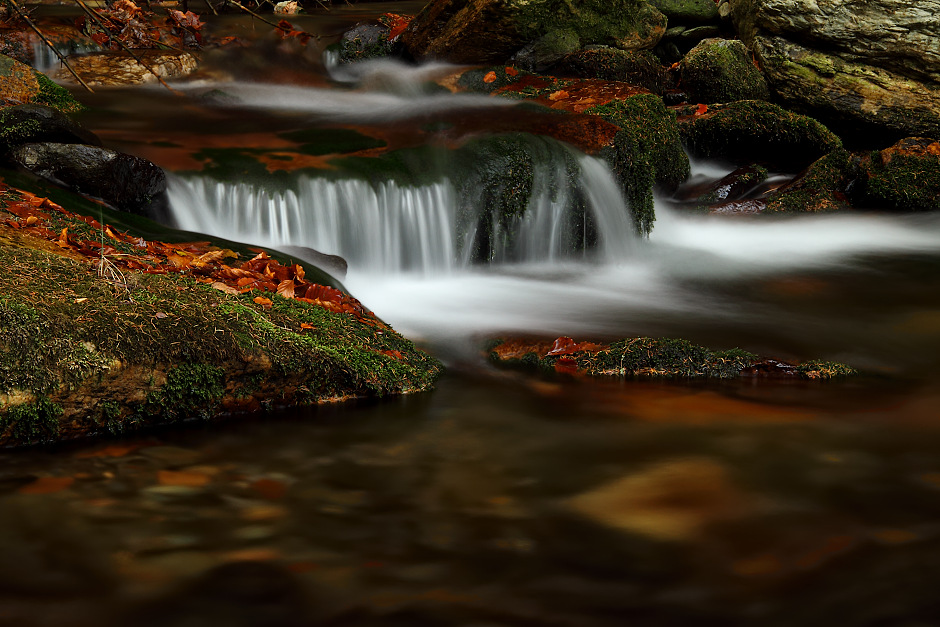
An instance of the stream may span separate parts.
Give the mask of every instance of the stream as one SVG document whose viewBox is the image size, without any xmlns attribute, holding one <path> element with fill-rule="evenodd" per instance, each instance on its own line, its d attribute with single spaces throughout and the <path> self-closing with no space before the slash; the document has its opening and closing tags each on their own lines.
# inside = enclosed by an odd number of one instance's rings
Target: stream
<svg viewBox="0 0 940 627">
<path fill-rule="evenodd" d="M 300 175 L 287 190 L 280 175 L 222 183 L 198 172 L 200 150 L 242 147 L 278 149 L 281 133 L 309 127 L 346 127 L 395 145 L 414 146 L 423 129 L 453 129 L 465 138 L 538 116 L 508 101 L 427 90 L 425 79 L 450 68 L 379 63 L 340 67 L 318 50 L 289 65 L 283 57 L 222 59 L 200 80 L 176 85 L 190 96 L 184 104 L 158 87 L 105 89 L 79 97 L 92 108 L 82 120 L 110 146 L 148 158 L 169 171 L 173 221 L 184 229 L 275 247 L 307 247 L 348 259 L 344 285 L 371 310 L 449 366 L 436 391 L 408 397 L 283 411 L 220 424 L 188 426 L 92 444 L 0 453 L 0 625 L 273 626 L 782 626 L 909 627 L 935 624 L 940 612 L 933 578 L 940 568 L 940 214 L 861 213 L 772 217 L 705 215 L 664 197 L 656 200 L 656 223 L 648 240 L 634 236 L 625 203 L 604 163 L 556 142 L 539 140 L 534 200 L 513 245 L 493 246 L 490 264 L 471 263 L 458 221 L 479 200 L 457 193 L 446 150 L 417 182 Z M 515 334 L 605 340 L 634 336 L 679 337 L 716 349 L 736 347 L 784 360 L 833 359 L 861 369 L 862 376 L 829 382 L 743 379 L 729 381 L 540 379 L 490 366 L 479 348 L 486 339 Z M 371 3 L 302 18 L 302 27 L 334 37 L 364 16 L 420 9 L 421 3 Z M 588 253 L 573 244 L 588 236 L 568 230 L 573 197 L 585 198 L 599 241 Z M 716 181 L 733 168 L 721 163 L 693 162 L 693 177 Z M 272 63 L 272 81 L 291 76 L 291 84 L 260 82 L 262 63 Z M 225 18 L 247 32 L 255 27 L 240 18 Z M 219 89 L 232 101 L 203 99 Z M 571 188 L 565 167 L 578 168 Z"/>
</svg>

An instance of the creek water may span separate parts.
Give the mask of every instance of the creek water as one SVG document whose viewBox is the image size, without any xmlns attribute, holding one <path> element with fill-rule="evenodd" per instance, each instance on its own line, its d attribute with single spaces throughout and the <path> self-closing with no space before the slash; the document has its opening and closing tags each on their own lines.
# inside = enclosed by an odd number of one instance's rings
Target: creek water
<svg viewBox="0 0 940 627">
<path fill-rule="evenodd" d="M 174 220 L 186 229 L 267 245 L 311 247 L 349 260 L 345 286 L 383 319 L 442 359 L 450 368 L 435 391 L 411 397 L 275 413 L 220 425 L 196 426 L 99 444 L 2 454 L 0 525 L 0 625 L 141 625 L 927 625 L 940 617 L 933 582 L 940 554 L 940 216 L 870 213 L 794 216 L 707 216 L 660 197 L 650 238 L 632 236 L 627 208 L 603 162 L 556 143 L 542 142 L 533 200 L 512 244 L 494 248 L 490 264 L 470 263 L 457 221 L 476 201 L 458 194 L 445 162 L 423 183 L 304 177 L 286 189 L 276 177 L 221 183 L 195 172 L 180 146 L 278 146 L 277 133 L 303 126 L 340 125 L 389 138 L 471 118 L 477 135 L 523 113 L 512 103 L 426 91 L 422 81 L 442 67 L 408 68 L 386 64 L 340 67 L 309 53 L 294 68 L 278 56 L 272 74 L 293 76 L 293 84 L 266 84 L 238 75 L 178 86 L 196 95 L 217 88 L 234 97 L 237 106 L 178 100 L 155 89 L 113 90 L 86 97 L 93 109 L 85 121 L 110 145 L 146 156 L 170 170 Z M 738 347 L 781 359 L 835 358 L 861 369 L 862 376 L 838 381 L 544 380 L 491 368 L 479 351 L 482 340 L 513 333 L 601 340 L 642 335 L 686 338 L 714 348 Z M 360 5 L 305 19 L 304 27 L 331 34 L 394 5 Z M 584 254 L 567 227 L 575 197 L 583 198 L 597 230 L 598 245 Z M 694 176 L 718 180 L 731 167 L 695 162 Z"/>
</svg>

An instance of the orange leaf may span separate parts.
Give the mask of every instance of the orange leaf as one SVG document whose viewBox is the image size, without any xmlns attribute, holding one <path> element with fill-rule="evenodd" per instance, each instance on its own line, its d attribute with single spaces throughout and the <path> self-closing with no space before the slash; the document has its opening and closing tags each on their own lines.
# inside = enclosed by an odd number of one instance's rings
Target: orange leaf
<svg viewBox="0 0 940 627">
<path fill-rule="evenodd" d="M 701 115 L 705 114 L 708 110 L 708 108 L 707 104 L 699 104 L 696 109 L 694 115 Z"/>
<path fill-rule="evenodd" d="M 167 255 L 167 261 L 175 267 L 180 268 L 185 268 L 189 266 L 191 260 L 179 255 L 170 253 L 172 254 Z"/>
<path fill-rule="evenodd" d="M 293 280 L 287 279 L 279 283 L 277 287 L 277 294 L 285 298 L 289 299 L 293 299 L 296 286 Z"/>
<path fill-rule="evenodd" d="M 270 309 L 274 302 L 267 298 L 258 296 L 254 300 L 255 303 L 261 305 L 264 309 Z"/>
<path fill-rule="evenodd" d="M 488 84 L 491 83 L 495 82 L 497 77 L 495 71 L 490 71 L 484 76 L 483 81 L 483 82 Z"/>
<path fill-rule="evenodd" d="M 237 287 L 243 287 L 250 284 L 254 283 L 258 280 L 253 277 L 241 277 L 236 282 Z"/>
<path fill-rule="evenodd" d="M 518 75 L 518 70 L 517 70 L 513 67 L 506 67 L 505 69 L 505 73 L 509 76 L 513 76 L 513 77 Z"/>
<path fill-rule="evenodd" d="M 571 95 L 567 91 L 559 90 L 549 95 L 549 100 L 556 101 L 568 98 Z"/>
<path fill-rule="evenodd" d="M 303 330 L 311 329 L 315 328 L 314 325 L 305 322 L 300 324 L 300 328 Z"/>
<path fill-rule="evenodd" d="M 228 294 L 241 294 L 240 290 L 232 287 L 220 281 L 216 281 L 211 284 L 211 287 Z"/>
<path fill-rule="evenodd" d="M 26 220 L 26 225 L 28 226 L 32 226 L 32 225 L 37 223 L 39 219 L 35 216 L 29 216 Z"/>
<path fill-rule="evenodd" d="M 305 275 L 305 271 L 303 267 L 299 264 L 295 264 L 294 268 L 294 272 L 296 279 L 302 281 Z"/>
</svg>

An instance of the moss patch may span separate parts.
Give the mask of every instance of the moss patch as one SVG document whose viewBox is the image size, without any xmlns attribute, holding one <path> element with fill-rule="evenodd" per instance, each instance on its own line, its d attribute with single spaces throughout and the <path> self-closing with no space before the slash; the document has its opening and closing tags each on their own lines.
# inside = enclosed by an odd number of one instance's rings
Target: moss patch
<svg viewBox="0 0 940 627">
<path fill-rule="evenodd" d="M 652 52 L 646 51 L 629 52 L 610 47 L 596 47 L 580 50 L 564 58 L 551 70 L 556 74 L 581 78 L 593 78 L 614 81 L 622 81 L 641 86 L 656 94 L 662 94 L 666 83 L 666 71 L 658 59 Z"/>
<path fill-rule="evenodd" d="M 906 211 L 926 211 L 940 209 L 940 142 L 926 138 L 906 138 L 888 149 L 872 154 L 865 162 L 867 172 L 863 191 L 865 203 L 874 207 Z"/>
<path fill-rule="evenodd" d="M 814 162 L 804 174 L 788 185 L 769 194 L 767 198 L 765 212 L 818 212 L 847 209 L 851 205 L 848 195 L 849 185 L 858 178 L 859 170 L 859 160 L 846 149 L 838 149 Z"/>
<path fill-rule="evenodd" d="M 801 170 L 820 157 L 842 147 L 841 140 L 827 128 L 812 118 L 787 111 L 774 104 L 755 100 L 749 100 L 711 107 L 703 115 L 691 108 L 679 115 L 679 130 L 688 148 L 694 155 L 702 157 L 720 157 L 740 164 L 760 163 L 790 171 Z"/>
</svg>

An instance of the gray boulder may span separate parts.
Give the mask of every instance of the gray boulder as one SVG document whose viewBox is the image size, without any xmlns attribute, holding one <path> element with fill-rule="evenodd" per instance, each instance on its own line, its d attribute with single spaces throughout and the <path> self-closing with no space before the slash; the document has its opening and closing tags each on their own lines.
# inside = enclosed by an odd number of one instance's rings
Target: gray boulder
<svg viewBox="0 0 940 627">
<path fill-rule="evenodd" d="M 756 55 L 771 88 L 784 103 L 835 124 L 844 124 L 846 128 L 875 128 L 896 136 L 913 135 L 940 138 L 940 18 L 940 0 L 737 0 L 730 0 L 732 20 L 739 35 Z"/>
</svg>

